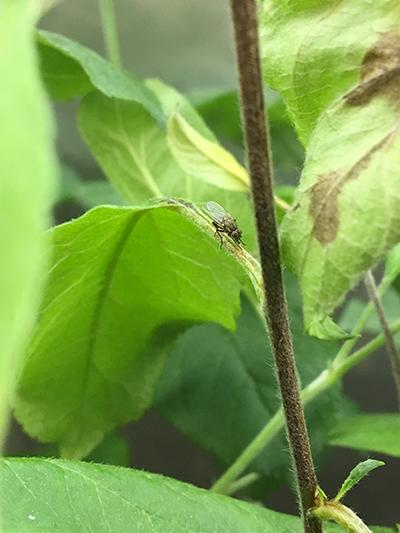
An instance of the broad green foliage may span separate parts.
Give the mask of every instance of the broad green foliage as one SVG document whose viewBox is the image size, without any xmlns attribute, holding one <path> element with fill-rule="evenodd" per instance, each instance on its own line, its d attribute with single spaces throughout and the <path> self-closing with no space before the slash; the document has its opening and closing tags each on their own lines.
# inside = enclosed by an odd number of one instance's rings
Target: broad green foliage
<svg viewBox="0 0 400 533">
<path fill-rule="evenodd" d="M 260 16 L 262 49 L 264 73 L 268 83 L 282 95 L 301 139 L 307 145 L 321 115 L 338 97 L 344 95 L 360 81 L 360 66 L 366 58 L 366 53 L 373 51 L 381 33 L 395 33 L 399 26 L 400 14 L 398 2 L 394 0 L 379 0 L 372 3 L 367 0 L 345 0 L 333 9 L 332 5 L 321 0 L 308 0 L 300 4 L 294 0 L 262 0 L 262 8 Z M 387 43 L 387 50 L 381 49 L 383 60 L 395 56 L 394 44 Z M 381 89 L 385 81 L 383 76 L 380 82 L 369 83 L 369 90 Z M 381 66 L 382 70 L 391 66 L 394 70 L 395 66 L 384 62 Z M 368 79 L 377 73 L 372 70 L 361 74 L 368 74 Z M 387 75 L 387 81 L 392 81 L 394 73 Z M 364 62 L 364 67 L 379 67 L 373 64 L 369 65 Z"/>
<path fill-rule="evenodd" d="M 150 114 L 141 104 L 107 97 L 97 91 L 86 96 L 79 110 L 79 126 L 83 136 L 91 151 L 102 167 L 106 175 L 124 199 L 133 204 L 152 198 L 175 195 L 177 182 L 181 181 L 182 177 L 176 164 L 170 154 L 165 138 L 165 134 Z"/>
<path fill-rule="evenodd" d="M 0 77 L 2 84 L 0 103 L 0 138 L 1 146 L 0 169 L 0 381 L 0 448 L 3 440 L 9 401 L 13 386 L 21 352 L 31 331 L 39 303 L 41 282 L 45 268 L 47 248 L 42 234 L 49 221 L 48 213 L 51 203 L 55 177 L 55 163 L 53 158 L 51 138 L 53 134 L 51 119 L 39 79 L 33 39 L 33 28 L 35 21 L 34 3 L 27 0 L 3 0 L 0 4 Z"/>
<path fill-rule="evenodd" d="M 243 233 L 245 242 L 249 250 L 255 250 L 255 238 L 250 200 L 247 193 L 227 190 L 222 180 L 217 187 L 215 177 L 213 187 L 198 168 L 194 175 L 188 174 L 180 167 L 185 165 L 181 158 L 176 161 L 167 140 L 167 133 L 141 104 L 106 97 L 98 91 L 85 97 L 81 105 L 78 117 L 80 130 L 88 146 L 108 178 L 128 203 L 135 203 L 154 198 L 176 196 L 198 203 L 213 199 L 218 202 L 237 219 Z M 216 143 L 215 137 L 192 107 L 179 93 L 155 80 L 151 80 L 146 84 L 156 92 L 165 114 L 171 116 L 178 111 L 191 128 L 196 130 L 196 135 L 211 143 Z M 221 177 L 223 171 L 216 162 L 211 169 Z"/>
<path fill-rule="evenodd" d="M 239 291 L 249 285 L 249 279 L 239 262 L 246 263 L 248 255 L 227 242 L 222 250 L 213 235 L 213 228 L 200 214 L 182 204 L 172 203 L 146 208 L 96 208 L 75 221 L 56 227 L 49 236 L 54 248 L 54 255 L 40 318 L 18 386 L 15 413 L 27 432 L 45 442 L 57 442 L 64 457 L 84 457 L 115 426 L 139 417 L 150 402 L 169 345 L 179 332 L 198 322 L 215 322 L 233 330 L 240 306 Z M 229 248 L 237 252 L 239 261 L 226 252 Z"/>
<path fill-rule="evenodd" d="M 337 423 L 331 430 L 329 436 L 329 442 L 333 445 L 346 447 L 359 450 L 375 452 L 393 456 L 400 458 L 400 414 L 367 414 L 348 418 Z"/>
<path fill-rule="evenodd" d="M 360 463 L 354 467 L 340 488 L 335 498 L 336 501 L 340 501 L 346 494 L 350 490 L 366 476 L 373 470 L 381 466 L 384 466 L 384 462 L 372 459 L 368 459 Z"/>
<path fill-rule="evenodd" d="M 61 35 L 46 31 L 40 31 L 38 35 L 38 41 L 41 63 L 42 75 L 47 88 L 53 97 L 63 99 L 83 96 L 92 90 L 96 89 L 106 96 L 140 103 L 154 118 L 162 123 L 164 119 L 159 103 L 154 95 L 143 82 L 137 79 L 130 73 L 122 73 L 103 58 L 93 51 L 80 44 Z"/>
<path fill-rule="evenodd" d="M 300 279 L 303 296 L 306 328 L 312 334 L 322 337 L 338 337 L 343 334 L 329 319 L 330 314 L 364 272 L 381 258 L 400 238 L 400 179 L 398 171 L 400 160 L 398 125 L 399 114 L 398 81 L 400 38 L 400 5 L 396 0 L 360 1 L 345 0 L 333 8 L 328 2 L 318 1 L 299 3 L 293 0 L 264 0 L 262 10 L 262 39 L 266 82 L 282 94 L 300 137 L 307 148 L 307 156 L 294 208 L 285 219 L 282 229 L 283 258 L 287 265 Z"/>
<path fill-rule="evenodd" d="M 250 303 L 244 298 L 236 332 L 230 332 L 216 325 L 201 325 L 191 328 L 178 338 L 168 359 L 158 387 L 157 409 L 181 431 L 217 457 L 222 464 L 230 464 L 263 427 L 279 408 L 279 397 L 271 352 L 266 340 L 265 329 L 260 317 Z M 305 336 L 301 315 L 301 306 L 294 278 L 288 276 L 286 285 L 295 347 L 301 378 L 304 386 L 318 375 L 337 351 L 337 345 Z M 339 383 L 306 410 L 315 458 L 322 449 L 332 423 L 348 411 L 349 403 L 342 395 Z M 273 441 L 249 467 L 249 471 L 255 471 L 267 477 L 269 486 L 291 479 L 286 443 L 283 433 Z"/>
<path fill-rule="evenodd" d="M 270 510 L 254 504 L 211 493 L 187 484 L 162 476 L 129 469 L 70 461 L 43 459 L 0 459 L 0 507 L 6 509 L 2 531 L 6 533 L 24 533 L 33 531 L 59 533 L 81 531 L 103 533 L 128 531 L 132 533 L 214 533 L 218 532 L 243 533 L 301 533 L 303 529 L 300 518 Z M 329 523 L 324 529 L 327 533 L 341 533 L 341 529 Z M 373 528 L 374 533 L 392 533 L 390 528 Z"/>
<path fill-rule="evenodd" d="M 257 505 L 214 494 L 181 482 L 157 475 L 128 469 L 69 461 L 42 459 L 0 459 L 0 506 L 6 509 L 3 528 L 4 533 L 45 532 L 85 531 L 98 533 L 128 531 L 132 533 L 212 533 L 228 531 L 232 533 L 264 533 L 270 531 L 282 533 L 302 533 L 302 524 L 299 518 L 269 510 Z M 335 526 L 327 527 L 327 533 L 341 532 Z"/>
</svg>

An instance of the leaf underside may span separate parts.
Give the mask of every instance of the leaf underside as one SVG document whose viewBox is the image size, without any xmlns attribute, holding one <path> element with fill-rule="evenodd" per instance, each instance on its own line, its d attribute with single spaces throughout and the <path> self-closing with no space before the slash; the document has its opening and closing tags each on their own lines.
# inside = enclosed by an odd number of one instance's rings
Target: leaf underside
<svg viewBox="0 0 400 533">
<path fill-rule="evenodd" d="M 333 445 L 346 447 L 358 450 L 377 452 L 396 457 L 400 457 L 400 414 L 366 414 L 364 415 L 358 415 L 341 421 L 331 428 L 329 438 L 329 442 Z"/>
<path fill-rule="evenodd" d="M 170 344 L 178 333 L 198 322 L 215 322 L 233 330 L 240 307 L 240 290 L 250 286 L 244 268 L 226 250 L 235 246 L 227 242 L 222 250 L 214 237 L 212 225 L 185 204 L 172 202 L 144 208 L 102 207 L 90 211 L 81 218 L 55 228 L 49 235 L 54 248 L 53 260 L 39 320 L 18 385 L 15 406 L 16 416 L 28 433 L 45 442 L 57 442 L 64 456 L 75 458 L 86 456 L 106 433 L 118 425 L 139 417 L 148 405 Z"/>
<path fill-rule="evenodd" d="M 400 238 L 400 175 L 398 171 L 400 164 L 400 90 L 400 7 L 397 1 L 387 0 L 371 3 L 366 0 L 355 2 L 347 0 L 334 7 L 322 1 L 302 4 L 292 1 L 264 0 L 262 22 L 263 63 L 267 82 L 281 93 L 287 105 L 289 113 L 307 150 L 306 160 L 294 206 L 282 224 L 282 249 L 285 263 L 300 279 L 303 297 L 306 328 L 310 333 L 323 338 L 344 337 L 343 332 L 334 326 L 328 317 L 365 271 L 379 261 Z"/>
<path fill-rule="evenodd" d="M 236 331 L 231 332 L 216 325 L 204 324 L 189 329 L 177 339 L 167 361 L 157 389 L 156 408 L 182 432 L 217 457 L 222 464 L 229 465 L 254 438 L 280 407 L 273 358 L 265 334 L 264 324 L 256 310 L 247 299 L 243 297 L 241 314 L 238 319 Z M 325 342 L 305 335 L 301 314 L 301 302 L 294 277 L 286 276 L 286 290 L 290 314 L 294 345 L 301 380 L 304 387 L 317 376 L 334 356 L 338 348 L 337 344 Z M 352 412 L 351 404 L 341 393 L 341 387 L 338 383 L 317 402 L 305 409 L 314 455 L 317 461 L 326 444 L 327 434 L 333 422 Z M 282 431 L 249 466 L 249 471 L 261 474 L 266 485 L 272 487 L 292 480 L 285 438 Z"/>
</svg>

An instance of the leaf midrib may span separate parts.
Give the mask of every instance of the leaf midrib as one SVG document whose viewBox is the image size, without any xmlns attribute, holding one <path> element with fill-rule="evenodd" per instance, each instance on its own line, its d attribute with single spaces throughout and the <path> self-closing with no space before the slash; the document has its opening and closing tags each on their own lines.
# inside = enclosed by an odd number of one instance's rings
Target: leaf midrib
<svg viewBox="0 0 400 533">
<path fill-rule="evenodd" d="M 113 275 L 120 259 L 126 243 L 130 237 L 133 230 L 139 220 L 143 216 L 143 212 L 133 211 L 116 244 L 103 276 L 103 284 L 97 296 L 97 303 L 94 310 L 90 328 L 87 352 L 83 374 L 80 399 L 73 412 L 80 411 L 79 423 L 74 417 L 73 424 L 79 426 L 79 432 L 76 441 L 79 442 L 82 434 L 82 427 L 85 416 L 85 401 L 90 371 L 90 367 L 93 363 L 93 357 L 95 352 L 97 340 L 97 336 L 100 320 L 107 294 L 113 279 Z M 68 427 L 63 436 L 69 431 Z M 63 438 L 60 443 L 65 439 Z"/>
</svg>

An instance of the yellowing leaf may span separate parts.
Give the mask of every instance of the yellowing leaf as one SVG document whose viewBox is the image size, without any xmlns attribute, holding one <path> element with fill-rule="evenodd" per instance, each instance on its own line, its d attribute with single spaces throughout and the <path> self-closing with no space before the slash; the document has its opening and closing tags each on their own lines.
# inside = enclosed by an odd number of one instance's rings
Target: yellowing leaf
<svg viewBox="0 0 400 533">
<path fill-rule="evenodd" d="M 204 137 L 197 131 L 179 114 L 175 113 L 170 119 L 168 123 L 168 140 L 173 155 L 180 166 L 187 174 L 221 188 L 236 191 L 247 191 L 249 187 L 249 178 L 245 169 L 231 154 L 218 144 L 209 140 Z"/>
</svg>

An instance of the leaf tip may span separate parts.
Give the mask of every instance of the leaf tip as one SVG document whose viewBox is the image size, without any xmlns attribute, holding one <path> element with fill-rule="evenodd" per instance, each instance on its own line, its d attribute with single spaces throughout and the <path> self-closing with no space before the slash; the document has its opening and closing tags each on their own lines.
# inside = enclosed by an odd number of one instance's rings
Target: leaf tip
<svg viewBox="0 0 400 533">
<path fill-rule="evenodd" d="M 357 464 L 351 471 L 341 486 L 337 494 L 334 499 L 334 501 L 338 502 L 357 484 L 373 470 L 386 464 L 383 461 L 374 459 L 368 459 L 364 461 Z"/>
<path fill-rule="evenodd" d="M 328 316 L 321 320 L 319 319 L 315 319 L 309 322 L 306 326 L 306 330 L 309 335 L 317 338 L 323 340 L 333 341 L 342 340 L 348 340 L 354 338 L 351 334 L 343 329 L 338 325 Z"/>
</svg>

